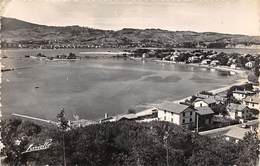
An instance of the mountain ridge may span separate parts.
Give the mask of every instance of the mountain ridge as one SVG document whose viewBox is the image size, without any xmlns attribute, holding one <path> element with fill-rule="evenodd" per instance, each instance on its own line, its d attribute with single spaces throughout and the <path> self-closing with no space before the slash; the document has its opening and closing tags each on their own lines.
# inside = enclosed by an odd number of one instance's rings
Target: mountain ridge
<svg viewBox="0 0 260 166">
<path fill-rule="evenodd" d="M 135 46 L 141 43 L 148 46 L 184 45 L 186 43 L 191 43 L 190 47 L 199 44 L 215 43 L 236 44 L 260 44 L 260 36 L 251 36 L 239 34 L 232 34 L 213 32 L 206 32 L 184 31 L 175 31 L 165 30 L 157 28 L 140 29 L 134 28 L 124 28 L 120 30 L 105 30 L 86 27 L 82 27 L 77 25 L 67 26 L 52 26 L 42 25 L 16 19 L 15 18 L 1 17 L 1 24 L 2 26 L 1 31 L 2 39 L 7 42 L 36 41 L 59 41 L 65 44 L 66 41 L 68 43 L 107 46 L 111 46 L 115 47 L 123 45 Z"/>
</svg>

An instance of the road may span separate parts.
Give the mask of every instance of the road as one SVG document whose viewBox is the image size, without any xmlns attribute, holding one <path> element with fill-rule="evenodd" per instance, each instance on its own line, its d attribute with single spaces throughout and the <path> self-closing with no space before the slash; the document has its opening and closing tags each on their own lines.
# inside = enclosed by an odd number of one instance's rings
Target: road
<svg viewBox="0 0 260 166">
<path fill-rule="evenodd" d="M 204 132 L 199 132 L 200 135 L 205 135 L 211 137 L 219 136 L 225 133 L 229 130 L 235 127 L 241 127 L 241 124 L 235 124 L 237 125 L 233 125 L 224 127 L 211 130 L 203 131 Z M 259 123 L 259 121 L 257 118 L 256 120 L 252 120 L 247 122 L 246 124 L 249 126 L 257 127 Z"/>
</svg>

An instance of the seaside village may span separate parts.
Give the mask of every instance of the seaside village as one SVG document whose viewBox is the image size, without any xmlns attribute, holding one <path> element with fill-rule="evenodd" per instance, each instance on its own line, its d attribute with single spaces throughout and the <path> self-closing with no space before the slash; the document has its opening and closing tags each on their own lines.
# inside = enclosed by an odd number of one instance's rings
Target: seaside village
<svg viewBox="0 0 260 166">
<path fill-rule="evenodd" d="M 185 50 L 163 49 L 137 49 L 128 51 L 129 55 L 126 57 L 137 59 L 149 59 L 162 62 L 166 62 L 181 63 L 197 65 L 204 67 L 214 68 L 226 71 L 243 74 L 248 73 L 248 81 L 246 82 L 208 92 L 209 91 L 203 91 L 179 101 L 167 101 L 157 104 L 146 106 L 130 108 L 126 113 L 114 116 L 109 116 L 105 113 L 105 117 L 98 120 L 99 122 L 81 119 L 81 120 L 70 121 L 70 126 L 75 127 L 84 126 L 97 123 L 102 123 L 120 121 L 134 121 L 138 122 L 161 121 L 165 121 L 179 125 L 195 132 L 206 135 L 218 135 L 225 136 L 227 140 L 233 140 L 237 141 L 243 139 L 244 135 L 249 131 L 259 132 L 257 131 L 258 123 L 258 117 L 260 109 L 259 62 L 259 56 L 247 54 L 231 53 L 216 52 L 212 50 Z M 75 54 L 71 53 L 67 56 L 57 56 L 57 58 L 74 59 L 79 58 Z M 42 54 L 39 54 L 35 57 L 47 57 Z M 26 55 L 27 58 L 32 56 Z"/>
<path fill-rule="evenodd" d="M 127 113 L 114 116 L 109 116 L 105 115 L 105 118 L 100 119 L 100 123 L 119 121 L 123 121 L 124 120 L 140 122 L 159 121 L 165 121 L 179 125 L 191 130 L 203 133 L 203 131 L 207 132 L 208 130 L 215 132 L 211 129 L 215 129 L 217 130 L 226 126 L 226 131 L 218 132 L 222 134 L 226 135 L 228 139 L 233 139 L 237 141 L 244 138 L 243 137 L 248 131 L 253 130 L 252 125 L 258 125 L 258 113 L 260 109 L 260 93 L 259 86 L 248 83 L 241 85 L 232 87 L 227 90 L 217 93 L 205 92 L 207 91 L 200 92 L 183 101 L 169 101 L 154 105 L 150 107 L 136 107 L 136 109 L 130 109 Z M 251 123 L 251 127 L 246 126 Z"/>
<path fill-rule="evenodd" d="M 165 121 L 179 125 L 203 135 L 216 136 L 224 136 L 227 140 L 238 141 L 242 139 L 246 133 L 250 131 L 257 132 L 258 122 L 258 117 L 260 109 L 260 102 L 259 69 L 259 62 L 258 57 L 254 59 L 252 55 L 244 55 L 234 54 L 227 59 L 227 55 L 224 53 L 214 53 L 213 51 L 203 52 L 194 50 L 192 54 L 188 53 L 183 53 L 176 51 L 169 56 L 161 56 L 160 60 L 176 61 L 174 60 L 181 61 L 185 63 L 193 63 L 208 64 L 208 66 L 228 66 L 229 71 L 240 72 L 247 70 L 248 74 L 248 81 L 242 83 L 212 91 L 211 92 L 205 91 L 200 92 L 182 100 L 176 101 L 168 101 L 150 106 L 140 107 L 129 109 L 127 113 L 114 116 L 109 116 L 106 114 L 104 118 L 100 119 L 99 123 L 121 121 L 125 120 L 130 121 L 142 122 L 157 121 Z M 134 53 L 135 57 L 146 58 L 150 56 L 143 50 L 141 50 L 141 54 Z M 156 56 L 156 53 L 152 52 L 152 56 Z"/>
</svg>

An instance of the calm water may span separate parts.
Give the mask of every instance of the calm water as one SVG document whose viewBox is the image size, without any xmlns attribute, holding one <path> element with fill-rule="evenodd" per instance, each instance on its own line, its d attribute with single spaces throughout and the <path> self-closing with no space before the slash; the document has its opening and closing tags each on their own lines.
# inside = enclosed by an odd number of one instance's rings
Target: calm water
<svg viewBox="0 0 260 166">
<path fill-rule="evenodd" d="M 87 59 L 68 62 L 49 62 L 36 60 L 29 58 L 24 58 L 24 54 L 34 54 L 44 51 L 34 50 L 10 50 L 3 53 L 9 57 L 2 60 L 3 65 L 7 67 L 29 67 L 22 69 L 3 73 L 2 80 L 2 114 L 19 113 L 50 119 L 54 119 L 60 107 L 64 107 L 67 114 L 70 118 L 74 114 L 78 114 L 81 118 L 90 119 L 98 119 L 104 116 L 105 113 L 112 115 L 125 112 L 130 108 L 139 105 L 167 100 L 176 100 L 193 94 L 202 90 L 209 90 L 233 83 L 239 76 L 231 76 L 226 73 L 200 68 L 182 65 L 172 64 L 161 64 L 153 62 L 146 62 L 118 59 Z M 71 52 L 71 50 L 60 50 L 56 51 L 50 50 L 45 50 L 44 54 L 53 55 L 64 52 Z M 73 52 L 77 53 L 83 50 L 72 50 Z"/>
</svg>

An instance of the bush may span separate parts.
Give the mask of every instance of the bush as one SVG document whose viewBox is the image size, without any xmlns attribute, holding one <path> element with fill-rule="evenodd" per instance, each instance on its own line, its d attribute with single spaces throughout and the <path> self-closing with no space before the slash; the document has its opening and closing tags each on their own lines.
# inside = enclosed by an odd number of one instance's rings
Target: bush
<svg viewBox="0 0 260 166">
<path fill-rule="evenodd" d="M 137 123 L 132 121 L 120 121 L 122 122 L 107 123 L 92 125 L 78 128 L 67 131 L 64 136 L 66 157 L 66 161 L 67 165 L 91 165 L 95 166 L 102 165 L 113 166 L 144 165 L 163 166 L 167 165 L 168 158 L 169 165 L 181 166 L 198 165 L 233 165 L 237 163 L 255 163 L 258 152 L 258 147 L 254 145 L 259 142 L 254 139 L 254 135 L 247 136 L 245 141 L 242 141 L 238 144 L 227 142 L 218 138 L 211 139 L 207 137 L 198 135 L 171 123 L 163 122 Z M 6 157 L 5 162 L 11 165 L 21 165 L 25 164 L 29 161 L 33 162 L 37 165 L 61 165 L 63 161 L 63 137 L 59 130 L 55 127 L 40 126 L 33 123 L 19 120 L 8 120 L 2 122 L 3 143 L 5 146 L 3 153 Z M 48 138 L 52 138 L 53 142 L 50 149 L 31 153 L 20 154 L 30 143 L 41 142 Z M 22 139 L 21 145 L 14 145 L 15 140 Z M 241 154 L 253 154 L 257 152 L 257 154 L 246 158 Z M 250 147 L 247 152 L 246 147 Z M 167 159 L 167 153 L 169 154 Z"/>
</svg>

